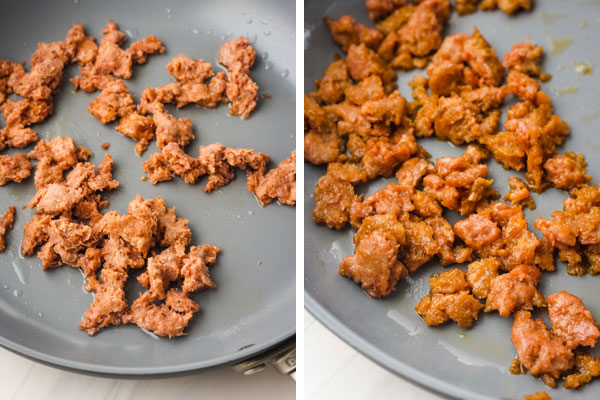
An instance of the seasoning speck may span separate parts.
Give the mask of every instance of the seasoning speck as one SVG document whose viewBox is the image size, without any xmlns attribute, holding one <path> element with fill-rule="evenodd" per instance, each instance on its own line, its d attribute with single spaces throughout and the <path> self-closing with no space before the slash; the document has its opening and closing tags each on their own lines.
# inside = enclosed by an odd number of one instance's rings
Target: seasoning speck
<svg viewBox="0 0 600 400">
<path fill-rule="evenodd" d="M 139 179 L 142 181 L 147 181 L 148 177 L 147 179 L 147 176 L 144 176 Z"/>
<path fill-rule="evenodd" d="M 110 143 L 106 142 L 105 142 L 101 144 L 101 148 L 104 150 L 108 150 L 110 147 Z"/>
<path fill-rule="evenodd" d="M 262 265 L 262 261 L 258 261 L 257 263 L 257 267 L 258 266 Z"/>
</svg>

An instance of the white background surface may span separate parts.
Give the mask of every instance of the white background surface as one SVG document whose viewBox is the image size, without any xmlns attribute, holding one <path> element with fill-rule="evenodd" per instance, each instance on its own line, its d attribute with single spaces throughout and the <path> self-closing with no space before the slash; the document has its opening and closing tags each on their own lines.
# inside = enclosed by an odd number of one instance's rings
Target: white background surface
<svg viewBox="0 0 600 400">
<path fill-rule="evenodd" d="M 430 393 L 391 373 L 373 362 L 347 344 L 330 331 L 309 313 L 304 310 L 305 352 L 305 398 L 310 400 L 341 399 L 347 400 L 374 399 L 442 400 L 442 398 Z"/>
<path fill-rule="evenodd" d="M 195 399 L 242 399 L 246 400 L 257 399 L 265 400 L 269 399 L 286 400 L 295 398 L 295 385 L 291 378 L 281 375 L 270 367 L 259 373 L 252 376 L 243 376 L 226 367 L 203 373 L 183 377 L 152 380 L 127 380 L 92 377 L 63 371 L 31 361 L 0 347 L 0 400 L 22 399 L 99 400 L 130 400 L 176 399 L 180 400 Z"/>
</svg>

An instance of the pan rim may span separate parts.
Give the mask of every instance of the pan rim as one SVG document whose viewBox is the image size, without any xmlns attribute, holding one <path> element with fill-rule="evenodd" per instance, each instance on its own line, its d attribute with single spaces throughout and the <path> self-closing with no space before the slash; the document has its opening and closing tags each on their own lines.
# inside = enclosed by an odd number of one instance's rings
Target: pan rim
<svg viewBox="0 0 600 400">
<path fill-rule="evenodd" d="M 328 310 L 306 290 L 304 292 L 304 305 L 306 310 L 338 337 L 353 348 L 380 366 L 400 377 L 406 379 L 411 382 L 434 393 L 452 397 L 456 399 L 473 400 L 493 400 L 495 398 L 463 388 L 443 380 L 431 376 L 419 369 L 386 353 L 378 347 L 356 333 L 334 314 Z"/>
<path fill-rule="evenodd" d="M 64 369 L 77 373 L 81 373 L 111 377 L 131 378 L 142 377 L 166 377 L 173 375 L 197 372 L 242 361 L 272 348 L 294 336 L 297 330 L 293 327 L 268 340 L 245 349 L 216 358 L 173 366 L 145 367 L 120 367 L 81 362 L 49 355 L 22 345 L 0 336 L 0 346 L 19 355 L 55 368 Z"/>
</svg>

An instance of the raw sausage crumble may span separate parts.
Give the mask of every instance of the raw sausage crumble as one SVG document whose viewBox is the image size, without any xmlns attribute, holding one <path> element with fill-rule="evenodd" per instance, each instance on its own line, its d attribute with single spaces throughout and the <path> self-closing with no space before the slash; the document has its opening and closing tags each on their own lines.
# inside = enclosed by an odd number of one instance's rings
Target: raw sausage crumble
<svg viewBox="0 0 600 400">
<path fill-rule="evenodd" d="M 25 206 L 35 211 L 30 221 L 25 224 L 20 249 L 23 256 L 38 256 L 43 270 L 55 269 L 65 265 L 80 269 L 85 277 L 85 289 L 95 295 L 78 328 L 91 336 L 109 326 L 132 324 L 160 336 L 175 337 L 186 335 L 186 330 L 200 306 L 191 297 L 197 291 L 218 288 L 209 274 L 221 251 L 219 247 L 207 244 L 192 245 L 192 233 L 187 220 L 180 217 L 159 197 L 144 199 L 137 194 L 124 214 L 111 210 L 104 195 L 119 188 L 121 184 L 113 178 L 113 159 L 107 152 L 99 165 L 90 164 L 91 151 L 65 136 L 40 141 L 32 126 L 43 121 L 53 113 L 53 97 L 58 91 L 64 69 L 70 64 L 79 64 L 79 75 L 71 79 L 74 91 L 97 92 L 96 97 L 89 103 L 88 112 L 102 124 L 115 123 L 116 131 L 135 140 L 137 154 L 142 155 L 154 139 L 159 151 L 141 164 L 152 184 L 178 176 L 191 185 L 204 176 L 209 177 L 204 192 L 211 192 L 234 180 L 236 167 L 246 172 L 248 190 L 254 194 L 262 207 L 276 200 L 281 204 L 296 205 L 296 169 L 295 150 L 275 168 L 268 169 L 271 156 L 251 149 L 227 147 L 220 143 L 202 145 L 196 158 L 186 155 L 185 148 L 197 137 L 192 122 L 186 118 L 177 118 L 164 105 L 173 104 L 178 108 L 191 104 L 213 109 L 223 103 L 230 103 L 229 113 L 247 120 L 257 106 L 259 86 L 250 75 L 257 53 L 247 38 L 242 37 L 223 43 L 217 59 L 226 71 L 214 72 L 210 63 L 181 54 L 171 59 L 166 68 L 175 81 L 156 88 L 146 87 L 138 104 L 125 82 L 132 77 L 135 66 L 148 62 L 150 56 L 165 53 L 166 49 L 160 39 L 152 35 L 126 45 L 126 36 L 113 21 L 108 21 L 99 43 L 78 24 L 73 25 L 63 42 L 41 43 L 31 57 L 29 71 L 20 63 L 0 59 L 0 110 L 7 123 L 0 131 L 0 148 L 24 148 L 37 141 L 35 147 L 27 153 L 0 155 L 0 186 L 24 181 L 32 175 L 36 193 Z M 0 217 L 0 253 L 6 249 L 5 237 L 13 227 L 16 209 L 12 206 Z M 143 290 L 131 303 L 124 289 L 134 271 Z M 106 152 L 111 145 L 105 141 L 100 147 Z M 22 96 L 18 102 L 13 95 Z"/>
</svg>

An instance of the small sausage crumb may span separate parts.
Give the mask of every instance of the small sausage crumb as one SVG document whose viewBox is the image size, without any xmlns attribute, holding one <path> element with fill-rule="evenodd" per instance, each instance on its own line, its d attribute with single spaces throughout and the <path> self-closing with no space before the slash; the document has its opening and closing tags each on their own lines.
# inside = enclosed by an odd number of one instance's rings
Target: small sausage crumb
<svg viewBox="0 0 600 400">
<path fill-rule="evenodd" d="M 101 148 L 104 150 L 108 150 L 110 147 L 110 143 L 106 142 L 105 142 L 101 144 Z"/>
<path fill-rule="evenodd" d="M 5 252 L 5 239 L 4 237 L 8 231 L 12 230 L 14 222 L 15 213 L 16 213 L 15 207 L 11 205 L 8 210 L 3 214 L 0 220 L 0 253 Z"/>
</svg>

